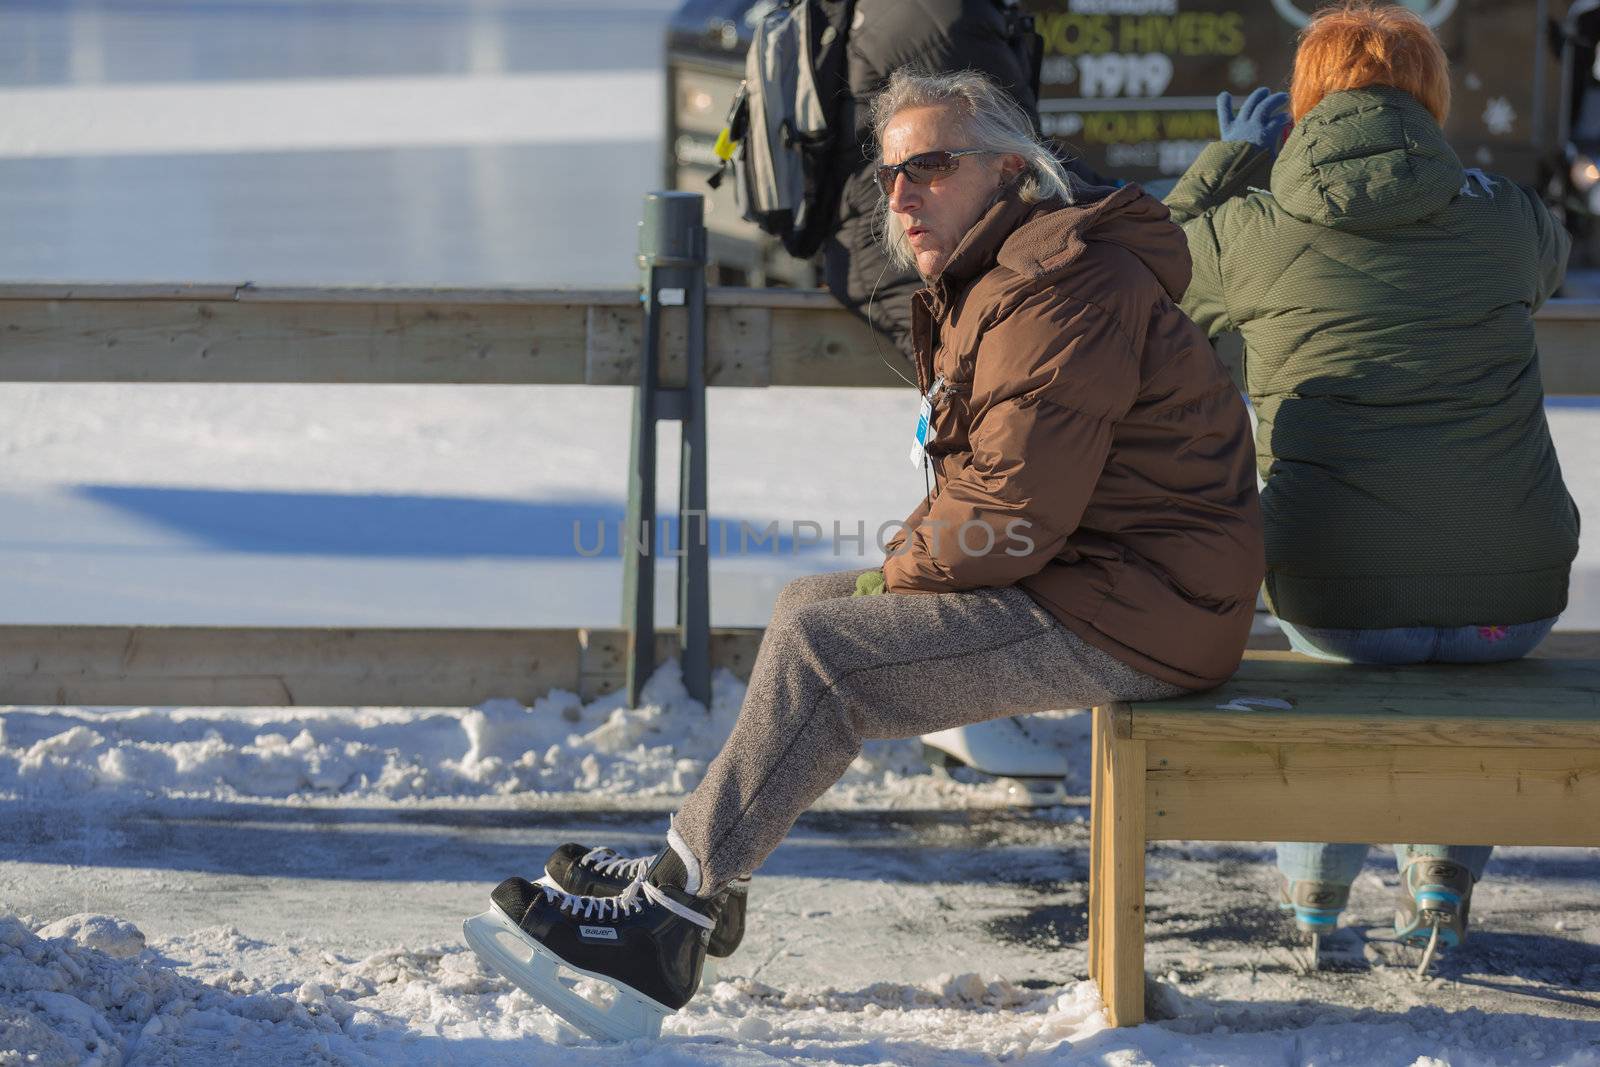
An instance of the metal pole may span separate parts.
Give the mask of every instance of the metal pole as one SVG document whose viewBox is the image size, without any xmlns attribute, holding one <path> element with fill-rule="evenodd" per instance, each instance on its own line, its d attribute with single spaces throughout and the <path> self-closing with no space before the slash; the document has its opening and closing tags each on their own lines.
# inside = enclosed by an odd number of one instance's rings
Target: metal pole
<svg viewBox="0 0 1600 1067">
<path fill-rule="evenodd" d="M 681 418 L 679 541 L 683 552 L 679 559 L 678 618 L 682 640 L 683 680 L 689 695 L 710 707 L 709 631 L 709 526 L 707 482 L 705 355 L 706 335 L 705 286 L 705 229 L 697 223 L 693 232 L 697 240 L 692 258 L 698 261 L 689 280 L 686 376 Z"/>
<path fill-rule="evenodd" d="M 631 463 L 626 519 L 619 538 L 624 564 L 622 622 L 629 634 L 626 686 L 630 705 L 637 706 L 642 685 L 654 668 L 654 619 L 657 465 L 657 403 L 656 388 L 659 340 L 659 310 L 653 297 L 652 272 L 648 274 L 644 299 L 646 318 L 641 365 L 641 383 L 634 397 L 630 450 Z"/>
<path fill-rule="evenodd" d="M 638 703 L 642 687 L 654 668 L 654 580 L 656 461 L 655 427 L 665 418 L 682 422 L 678 535 L 680 557 L 677 616 L 681 628 L 684 682 L 690 695 L 709 703 L 709 627 L 707 483 L 705 453 L 705 236 L 701 195 L 659 191 L 646 196 L 640 230 L 641 298 L 646 314 L 638 392 L 635 397 L 624 565 L 623 623 L 630 631 L 626 686 L 630 703 Z M 689 315 L 685 389 L 662 389 L 659 380 L 662 308 L 683 305 Z"/>
</svg>

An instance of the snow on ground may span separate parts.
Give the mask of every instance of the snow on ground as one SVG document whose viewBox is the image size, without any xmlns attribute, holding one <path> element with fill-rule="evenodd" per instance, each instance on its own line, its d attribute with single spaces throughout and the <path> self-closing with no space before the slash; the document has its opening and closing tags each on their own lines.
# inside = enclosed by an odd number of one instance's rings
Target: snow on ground
<svg viewBox="0 0 1600 1067">
<path fill-rule="evenodd" d="M 638 708 L 629 708 L 621 692 L 586 704 L 570 691 L 554 690 L 528 708 L 513 700 L 491 701 L 474 708 L 197 708 L 151 709 L 19 708 L 0 712 L 0 794 L 35 802 L 117 790 L 143 796 L 219 799 L 335 799 L 346 802 L 494 796 L 592 806 L 638 805 L 691 791 L 731 730 L 744 694 L 744 684 L 724 670 L 715 674 L 710 711 L 686 694 L 676 661 L 663 666 L 644 688 Z M 962 803 L 1007 803 L 1002 786 L 959 783 L 929 774 L 918 741 L 872 741 L 831 794 L 838 804 L 923 801 L 959 794 Z M 1063 738 L 1087 737 L 1086 715 L 1071 715 L 1056 725 Z"/>
<path fill-rule="evenodd" d="M 719 675 L 710 711 L 687 698 L 672 664 L 653 678 L 638 709 L 554 692 L 529 709 L 505 700 L 470 709 L 0 709 L 0 875 L 0 1063 L 197 1064 L 219 1063 L 930 1064 L 1339 1064 L 1600 1066 L 1600 909 L 1593 900 L 1600 850 L 1510 849 L 1499 854 L 1474 909 L 1481 934 L 1425 986 L 1408 979 L 1409 955 L 1379 931 L 1395 884 L 1386 857 L 1376 856 L 1358 885 L 1337 969 L 1301 977 L 1267 899 L 1263 849 L 1161 846 L 1151 851 L 1150 963 L 1160 1023 L 1110 1031 L 1083 968 L 1084 828 L 1082 809 L 1008 810 L 1003 788 L 930 773 L 913 742 L 874 743 L 760 874 L 747 944 L 710 974 L 697 1000 L 667 1022 L 661 1042 L 607 1047 L 582 1037 L 477 963 L 456 932 L 494 881 L 571 834 L 645 846 L 725 737 L 743 692 L 735 678 Z M 1057 735 L 1081 756 L 1084 715 L 1055 717 Z"/>
<path fill-rule="evenodd" d="M 483 971 L 469 951 L 450 945 L 376 953 L 361 960 L 301 953 L 251 940 L 228 928 L 200 931 L 151 951 L 133 931 L 97 950 L 50 927 L 31 930 L 29 921 L 0 917 L 0 1063 L 76 1064 L 255 1063 L 361 1064 L 524 1063 L 675 1065 L 685 1062 L 751 1066 L 794 1061 L 817 1065 L 887 1063 L 1214 1064 L 1247 1067 L 1284 1064 L 1600 1065 L 1592 1024 L 1420 1009 L 1397 1018 L 1306 1011 L 1292 1030 L 1249 1031 L 1250 1018 L 1208 1016 L 1191 1025 L 1108 1030 L 1091 984 L 1040 992 L 969 974 L 917 986 L 882 982 L 860 990 L 785 991 L 748 979 L 715 980 L 685 1011 L 667 1020 L 660 1041 L 605 1047 L 582 1038 L 506 982 Z"/>
</svg>

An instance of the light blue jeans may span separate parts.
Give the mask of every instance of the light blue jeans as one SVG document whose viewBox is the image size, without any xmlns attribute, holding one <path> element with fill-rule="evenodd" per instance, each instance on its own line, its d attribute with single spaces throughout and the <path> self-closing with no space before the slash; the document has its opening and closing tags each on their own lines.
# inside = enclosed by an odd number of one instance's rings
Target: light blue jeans
<svg viewBox="0 0 1600 1067">
<path fill-rule="evenodd" d="M 1406 627 L 1386 629 L 1337 629 L 1300 626 L 1278 619 L 1279 624 L 1295 651 L 1329 662 L 1387 665 L 1403 665 L 1425 663 L 1486 663 L 1513 660 L 1527 655 L 1548 636 L 1557 621 L 1556 617 L 1519 624 L 1452 627 Z"/>
<path fill-rule="evenodd" d="M 1277 844 L 1277 867 L 1291 881 L 1310 880 L 1346 886 L 1351 885 L 1359 874 L 1371 846 L 1364 844 L 1333 844 L 1287 842 Z M 1393 845 L 1397 868 L 1403 871 L 1407 860 L 1420 857 L 1449 860 L 1467 867 L 1475 880 L 1481 877 L 1492 851 L 1492 846 Z"/>
<path fill-rule="evenodd" d="M 1294 651 L 1329 662 L 1398 665 L 1432 662 L 1457 663 L 1487 663 L 1518 659 L 1530 653 L 1551 631 L 1557 619 L 1553 618 L 1520 624 L 1471 626 L 1447 628 L 1415 627 L 1385 629 L 1335 629 L 1298 626 L 1278 620 Z M 1362 844 L 1278 843 L 1278 869 L 1292 881 L 1313 880 L 1349 886 L 1358 876 L 1370 846 Z M 1493 846 L 1401 845 L 1394 845 L 1397 864 L 1403 871 L 1407 859 L 1422 857 L 1449 860 L 1467 867 L 1475 880 L 1481 876 Z"/>
</svg>

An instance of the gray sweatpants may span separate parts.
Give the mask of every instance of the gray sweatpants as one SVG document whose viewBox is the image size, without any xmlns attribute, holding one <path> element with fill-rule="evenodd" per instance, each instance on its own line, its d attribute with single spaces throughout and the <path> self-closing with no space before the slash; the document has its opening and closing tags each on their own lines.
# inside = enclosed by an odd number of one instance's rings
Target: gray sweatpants
<svg viewBox="0 0 1600 1067">
<path fill-rule="evenodd" d="M 698 788 L 686 799 L 674 821 L 675 830 L 701 864 L 703 894 L 753 872 L 781 842 L 801 813 L 843 775 L 868 739 L 905 738 L 1007 715 L 1051 709 L 1088 707 L 1112 701 L 1157 699 L 1184 692 L 1184 688 L 1147 676 L 1076 637 L 1018 588 L 999 588 L 947 594 L 852 597 L 858 571 L 802 577 L 783 588 L 761 644 L 736 726 Z"/>
</svg>

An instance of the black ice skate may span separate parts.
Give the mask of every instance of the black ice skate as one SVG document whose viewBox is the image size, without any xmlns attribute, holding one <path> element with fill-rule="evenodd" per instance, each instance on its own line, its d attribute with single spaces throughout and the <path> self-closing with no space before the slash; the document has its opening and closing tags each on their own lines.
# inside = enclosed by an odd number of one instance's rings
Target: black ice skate
<svg viewBox="0 0 1600 1067">
<path fill-rule="evenodd" d="M 487 966 L 508 978 L 556 1014 L 597 1039 L 622 1041 L 658 1037 L 664 1016 L 683 1007 L 698 990 L 710 935 L 720 913 L 720 899 L 699 899 L 663 878 L 637 877 L 619 895 L 570 895 L 549 882 L 531 883 L 517 876 L 504 881 L 491 893 L 493 908 L 464 922 L 467 943 Z M 616 993 L 609 1004 L 599 1005 L 581 996 L 561 974 L 561 969 L 611 985 Z"/>
<path fill-rule="evenodd" d="M 633 881 L 642 876 L 655 856 L 626 857 L 607 847 L 591 848 L 582 844 L 568 843 L 557 848 L 546 861 L 543 881 L 573 895 L 611 896 L 624 892 Z M 712 933 L 706 953 L 719 958 L 730 956 L 738 947 L 744 935 L 750 877 L 743 877 L 731 884 L 725 892 L 720 919 Z"/>
</svg>

